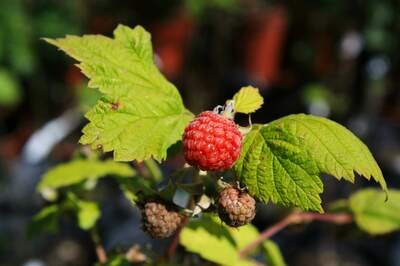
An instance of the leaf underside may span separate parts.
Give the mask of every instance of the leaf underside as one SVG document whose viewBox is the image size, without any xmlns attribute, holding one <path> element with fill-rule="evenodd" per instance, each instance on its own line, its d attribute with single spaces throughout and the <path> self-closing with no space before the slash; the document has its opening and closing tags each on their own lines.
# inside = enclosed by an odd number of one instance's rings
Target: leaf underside
<svg viewBox="0 0 400 266">
<path fill-rule="evenodd" d="M 246 185 L 252 195 L 264 202 L 270 201 L 286 206 L 295 206 L 307 210 L 314 210 L 322 212 L 320 194 L 323 190 L 323 185 L 319 177 L 321 173 L 329 174 L 337 178 L 353 182 L 355 178 L 355 173 L 363 176 L 367 179 L 373 179 L 380 184 L 383 190 L 387 192 L 387 187 L 381 171 L 375 160 L 366 146 L 354 135 L 344 127 L 333 121 L 320 117 L 309 115 L 301 114 L 297 115 L 291 115 L 274 121 L 267 125 L 255 125 L 250 133 L 246 136 L 241 155 L 235 167 L 238 178 Z"/>
<path fill-rule="evenodd" d="M 133 29 L 119 24 L 114 33 L 113 39 L 100 35 L 68 36 L 62 39 L 44 39 L 48 42 L 56 46 L 81 63 L 77 65 L 90 80 L 88 86 L 99 89 L 103 96 L 98 102 L 85 116 L 91 122 L 83 128 L 83 135 L 80 140 L 81 144 L 89 144 L 94 149 L 101 148 L 104 152 L 113 151 L 115 161 L 145 160 L 152 157 L 159 161 L 166 158 L 168 147 L 179 140 L 187 123 L 194 117 L 184 106 L 179 93 L 175 86 L 164 78 L 154 63 L 150 34 L 138 25 Z"/>
<path fill-rule="evenodd" d="M 354 216 L 356 224 L 363 230 L 370 234 L 383 234 L 392 232 L 400 229 L 400 191 L 395 189 L 389 189 L 388 194 L 388 200 L 385 201 L 386 196 L 384 192 L 378 190 L 373 188 L 369 188 L 360 191 L 352 195 L 349 200 L 349 206 Z"/>
</svg>

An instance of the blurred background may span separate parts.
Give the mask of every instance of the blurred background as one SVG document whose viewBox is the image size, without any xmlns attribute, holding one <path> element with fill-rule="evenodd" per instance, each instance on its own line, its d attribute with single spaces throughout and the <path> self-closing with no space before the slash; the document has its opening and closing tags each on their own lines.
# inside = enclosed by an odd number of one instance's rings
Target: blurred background
<svg viewBox="0 0 400 266">
<path fill-rule="evenodd" d="M 55 0 L 0 0 L 0 265 L 40 266 L 45 265 L 92 265 L 96 260 L 93 246 L 87 233 L 78 229 L 74 220 L 67 217 L 62 219 L 57 232 L 33 233 L 28 230 L 31 217 L 39 211 L 45 201 L 34 190 L 43 173 L 52 166 L 70 159 L 80 147 L 77 143 L 84 120 L 83 115 L 98 97 L 96 91 L 87 89 L 85 79 L 69 58 L 41 40 L 42 37 L 56 38 L 71 34 L 102 34 L 110 36 L 114 28 L 120 23 L 133 27 L 139 23 L 151 32 L 157 64 L 166 77 L 178 87 L 188 108 L 195 113 L 222 104 L 242 86 L 251 85 L 260 88 L 265 100 L 264 107 L 252 117 L 253 122 L 267 122 L 285 115 L 302 112 L 331 118 L 345 125 L 367 143 L 382 169 L 390 187 L 400 188 L 400 2 L 393 0 L 312 1 L 306 0 L 269 1 L 265 0 L 159 0 L 135 1 L 81 0 L 59 1 Z M 340 228 L 325 224 L 290 227 L 274 237 L 280 247 L 289 265 L 400 265 L 400 234 L 376 237 L 367 236 L 353 228 Z M 103 214 L 99 224 L 99 230 L 107 250 L 129 247 L 134 244 L 151 245 L 154 251 L 163 250 L 167 242 L 151 240 L 140 231 L 138 214 L 113 183 L 105 178 L 98 192 Z M 323 177 L 325 186 L 324 203 L 346 197 L 353 191 L 368 184 L 360 180 L 354 185 L 338 182 L 330 177 Z M 261 230 L 282 216 L 283 210 L 275 206 L 260 207 L 254 224 Z M 183 162 L 182 156 L 177 154 L 162 167 L 166 172 Z"/>
</svg>

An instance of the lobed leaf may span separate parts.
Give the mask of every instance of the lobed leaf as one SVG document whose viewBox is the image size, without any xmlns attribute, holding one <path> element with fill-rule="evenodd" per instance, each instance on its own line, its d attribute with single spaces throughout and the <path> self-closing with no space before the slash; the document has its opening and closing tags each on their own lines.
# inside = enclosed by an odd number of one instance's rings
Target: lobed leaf
<svg viewBox="0 0 400 266">
<path fill-rule="evenodd" d="M 262 105 L 264 101 L 262 96 L 260 95 L 259 90 L 258 88 L 255 88 L 251 86 L 246 86 L 248 87 L 243 87 L 235 94 L 233 98 L 234 102 L 234 109 L 236 112 L 248 114 L 254 112 L 259 109 Z"/>
<path fill-rule="evenodd" d="M 286 206 L 298 206 L 307 209 L 316 210 L 322 212 L 321 201 L 319 195 L 323 190 L 322 183 L 318 175 L 318 169 L 314 161 L 309 160 L 308 153 L 303 148 L 299 141 L 296 137 L 286 133 L 277 127 L 265 126 L 254 126 L 252 131 L 247 135 L 243 145 L 241 156 L 236 164 L 235 169 L 242 183 L 245 184 L 251 194 L 263 202 L 271 201 Z"/>
<path fill-rule="evenodd" d="M 329 174 L 339 179 L 343 178 L 348 181 L 354 182 L 355 177 L 355 173 L 364 176 L 367 180 L 373 179 L 380 184 L 383 190 L 387 192 L 387 186 L 381 171 L 379 167 L 371 153 L 364 143 L 357 138 L 353 133 L 341 125 L 331 120 L 325 118 L 309 115 L 300 114 L 298 115 L 291 115 L 275 121 L 271 125 L 276 127 L 280 127 L 288 133 L 299 137 L 305 147 L 309 152 L 311 157 L 317 164 L 320 172 Z"/>
<path fill-rule="evenodd" d="M 306 210 L 314 210 L 322 212 L 321 201 L 319 194 L 323 192 L 323 185 L 319 177 L 321 173 L 331 174 L 339 180 L 342 178 L 349 181 L 354 182 L 355 172 L 369 180 L 373 179 L 380 184 L 383 190 L 387 192 L 387 187 L 381 171 L 375 160 L 368 149 L 360 140 L 344 127 L 330 120 L 310 115 L 298 114 L 300 115 L 291 115 L 277 120 L 267 125 L 255 125 L 245 139 L 241 155 L 235 166 L 236 173 L 239 178 L 248 188 L 251 194 L 264 202 L 270 201 L 286 206 L 296 206 Z"/>
<path fill-rule="evenodd" d="M 48 42 L 56 46 L 80 62 L 79 67 L 90 80 L 88 86 L 99 89 L 104 95 L 98 102 L 85 116 L 91 122 L 83 128 L 83 135 L 80 140 L 81 144 L 89 144 L 94 149 L 102 148 L 104 152 L 114 151 L 114 159 L 118 161 L 143 160 L 153 157 L 159 161 L 166 158 L 168 148 L 180 139 L 185 126 L 194 116 L 185 108 L 178 91 L 174 85 L 167 81 L 154 64 L 150 34 L 139 26 L 132 29 L 123 25 L 119 25 L 114 32 L 114 39 L 100 35 L 68 36 L 62 39 L 44 39 Z"/>
</svg>

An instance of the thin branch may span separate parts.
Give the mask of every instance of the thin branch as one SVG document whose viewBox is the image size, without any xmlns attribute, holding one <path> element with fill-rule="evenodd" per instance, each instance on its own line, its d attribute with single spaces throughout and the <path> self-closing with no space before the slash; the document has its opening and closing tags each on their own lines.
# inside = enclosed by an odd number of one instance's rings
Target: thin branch
<svg viewBox="0 0 400 266">
<path fill-rule="evenodd" d="M 143 162 L 141 162 L 133 161 L 132 164 L 135 168 L 139 174 L 141 176 L 145 178 L 150 178 L 149 173 Z"/>
<path fill-rule="evenodd" d="M 144 160 L 144 162 L 143 162 L 150 174 L 155 182 L 159 182 L 162 179 L 163 175 L 158 165 L 154 160 L 150 158 L 151 159 Z"/>
<path fill-rule="evenodd" d="M 186 215 L 181 225 L 178 229 L 176 233 L 174 235 L 165 252 L 165 256 L 168 260 L 169 259 L 174 256 L 175 253 L 179 243 L 179 240 L 181 231 L 186 224 L 188 223 L 189 219 Z"/>
<path fill-rule="evenodd" d="M 99 264 L 106 264 L 107 260 L 107 257 L 106 252 L 103 246 L 101 245 L 96 245 L 95 250 L 96 250 L 96 254 L 99 262 L 101 263 Z"/>
<path fill-rule="evenodd" d="M 191 217 L 185 216 L 184 219 L 181 224 L 165 251 L 165 257 L 168 259 L 174 256 L 175 253 L 179 243 L 179 239 L 181 231 L 186 225 L 189 221 Z M 188 209 L 193 210 L 195 206 L 195 200 L 193 195 L 192 194 L 188 201 L 187 206 Z M 192 182 L 195 183 L 201 180 L 201 178 L 199 175 L 199 171 L 198 169 L 194 169 L 194 173 L 192 178 Z"/>
<path fill-rule="evenodd" d="M 95 245 L 95 249 L 98 260 L 101 265 L 106 264 L 107 260 L 107 255 L 105 250 L 101 242 L 101 240 L 98 232 L 96 228 L 93 228 L 91 231 L 91 237 Z"/>
<path fill-rule="evenodd" d="M 239 256 L 244 257 L 251 251 L 266 240 L 274 235 L 283 229 L 292 224 L 296 224 L 309 222 L 316 221 L 321 221 L 328 222 L 336 224 L 342 224 L 351 223 L 353 219 L 351 215 L 346 213 L 328 214 L 324 214 L 308 212 L 293 212 L 280 221 L 270 227 L 266 228 L 259 236 L 258 238 L 249 244 L 239 251 Z"/>
</svg>

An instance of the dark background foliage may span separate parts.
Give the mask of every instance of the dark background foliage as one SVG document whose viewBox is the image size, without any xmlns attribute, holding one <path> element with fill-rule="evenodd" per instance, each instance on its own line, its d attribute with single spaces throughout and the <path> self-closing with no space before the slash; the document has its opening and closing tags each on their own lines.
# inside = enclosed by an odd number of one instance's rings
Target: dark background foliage
<svg viewBox="0 0 400 266">
<path fill-rule="evenodd" d="M 1 0 L 0 6 L 0 265 L 89 265 L 95 261 L 93 247 L 86 233 L 79 230 L 72 218 L 62 217 L 58 233 L 27 234 L 28 221 L 45 203 L 34 189 L 43 172 L 54 164 L 68 160 L 79 147 L 77 142 L 84 120 L 81 112 L 96 99 L 96 95 L 85 88 L 85 79 L 69 59 L 42 41 L 41 37 L 62 37 L 68 34 L 109 34 L 120 23 L 133 27 L 139 23 L 151 32 L 157 62 L 163 73 L 177 85 L 189 109 L 195 113 L 222 104 L 242 86 L 250 84 L 259 87 L 265 99 L 264 107 L 252 118 L 256 122 L 267 122 L 287 114 L 304 112 L 328 117 L 345 125 L 363 140 L 371 149 L 382 169 L 390 187 L 399 187 L 400 169 L 400 54 L 398 50 L 400 39 L 400 6 L 398 1 L 384 0 L 321 1 L 211 0 L 155 0 L 141 1 L 75 0 L 67 1 L 45 0 Z M 323 224 L 292 227 L 274 237 L 280 246 L 289 265 L 400 265 L 400 238 L 398 234 L 378 237 L 369 237 L 354 229 Z M 162 251 L 167 242 L 150 240 L 140 231 L 138 214 L 125 199 L 112 181 L 106 179 L 100 183 L 96 197 L 101 203 L 103 214 L 99 226 L 107 250 L 114 250 L 135 244 L 152 243 L 155 252 Z M 330 177 L 324 178 L 325 190 L 323 197 L 326 203 L 347 195 L 366 184 L 360 180 L 354 185 L 337 182 Z M 254 225 L 263 229 L 286 213 L 281 208 L 261 205 Z M 184 161 L 178 152 L 162 168 L 167 173 Z M 245 122 L 247 117 L 239 117 L 239 121 Z"/>
</svg>

